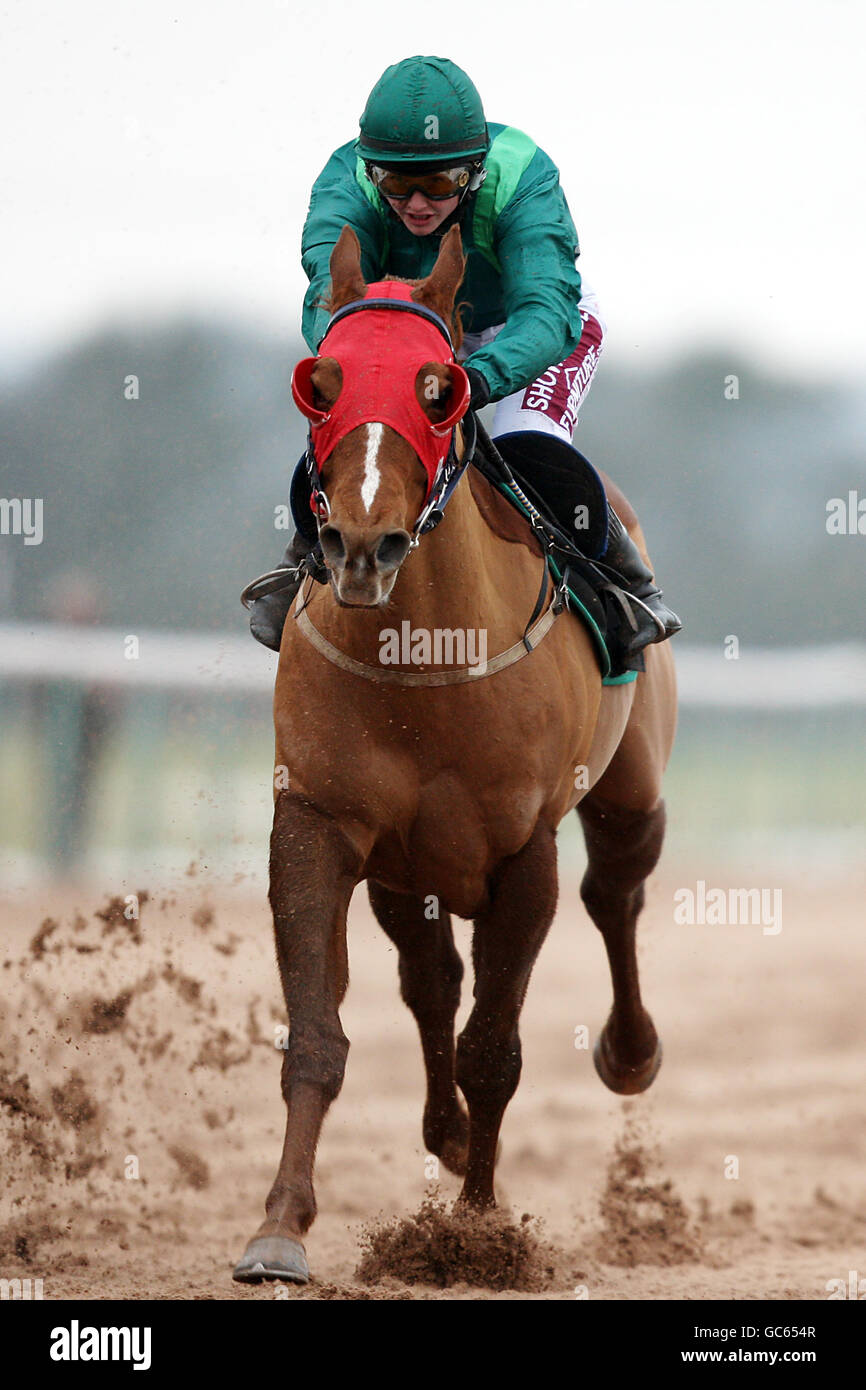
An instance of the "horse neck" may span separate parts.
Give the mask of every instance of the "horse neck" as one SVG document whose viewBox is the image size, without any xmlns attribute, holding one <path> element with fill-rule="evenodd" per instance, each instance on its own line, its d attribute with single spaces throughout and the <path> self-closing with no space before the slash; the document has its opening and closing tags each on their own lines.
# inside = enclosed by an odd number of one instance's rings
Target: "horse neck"
<svg viewBox="0 0 866 1390">
<path fill-rule="evenodd" d="M 485 501 L 481 510 L 467 472 L 454 492 L 439 526 L 426 536 L 404 564 L 386 611 L 390 627 L 408 619 L 414 627 L 450 629 L 484 629 L 491 653 L 509 647 L 523 631 L 537 600 L 545 565 L 537 550 L 520 541 L 523 529 L 515 524 L 503 502 L 505 516 L 496 518 L 498 496 L 491 491 L 490 510 Z"/>
<path fill-rule="evenodd" d="M 473 468 L 469 467 L 451 497 L 438 527 L 424 536 L 401 570 L 388 611 L 434 627 L 462 626 L 488 623 L 497 628 L 504 622 L 510 632 L 509 614 L 513 604 L 522 610 L 528 597 L 531 606 L 537 596 L 541 562 L 524 545 L 515 545 L 492 530 L 486 505 L 483 514 L 473 488 Z"/>
<path fill-rule="evenodd" d="M 413 628 L 442 629 L 485 628 L 492 651 L 509 646 L 523 629 L 537 595 L 542 566 L 539 556 L 493 532 L 474 497 L 468 469 L 451 496 L 440 524 L 423 537 L 404 562 L 386 607 L 374 609 L 345 609 L 337 605 L 329 588 L 315 595 L 311 614 L 315 623 L 338 648 L 362 661 L 375 660 L 382 628 L 398 628 L 407 620 Z"/>
</svg>

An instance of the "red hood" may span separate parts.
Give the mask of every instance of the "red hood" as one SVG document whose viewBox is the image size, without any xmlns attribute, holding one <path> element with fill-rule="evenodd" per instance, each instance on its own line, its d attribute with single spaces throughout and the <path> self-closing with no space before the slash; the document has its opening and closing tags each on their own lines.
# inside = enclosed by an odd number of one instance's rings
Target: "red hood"
<svg viewBox="0 0 866 1390">
<path fill-rule="evenodd" d="M 469 383 L 462 368 L 455 364 L 450 347 L 435 323 L 423 316 L 384 308 L 372 308 L 347 315 L 331 327 L 320 344 L 319 357 L 331 357 L 341 365 L 343 380 L 340 396 L 326 415 L 313 407 L 310 377 L 318 358 L 308 358 L 297 364 L 292 380 L 293 399 L 311 421 L 316 459 L 320 467 L 348 432 L 365 423 L 386 423 L 406 439 L 420 459 L 428 475 L 428 497 L 440 466 L 447 455 L 452 429 L 469 405 Z M 450 365 L 454 381 L 454 403 L 448 419 L 434 427 L 416 399 L 415 382 L 420 367 L 431 361 Z M 364 298 L 389 299 L 411 302 L 411 285 L 391 280 L 368 284 Z"/>
</svg>

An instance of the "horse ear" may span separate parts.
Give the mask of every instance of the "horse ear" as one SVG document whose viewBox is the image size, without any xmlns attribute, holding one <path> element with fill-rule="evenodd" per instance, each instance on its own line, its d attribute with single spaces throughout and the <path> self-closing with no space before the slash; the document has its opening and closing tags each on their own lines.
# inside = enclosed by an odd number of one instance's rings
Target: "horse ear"
<svg viewBox="0 0 866 1390">
<path fill-rule="evenodd" d="M 342 386 L 342 369 L 334 358 L 319 358 L 307 357 L 298 363 L 293 372 L 291 386 L 293 398 L 300 411 L 315 424 L 322 423 L 339 396 Z"/>
<path fill-rule="evenodd" d="M 367 288 L 361 269 L 361 250 L 358 238 L 353 229 L 347 224 L 343 229 L 330 257 L 330 267 L 332 288 L 328 306 L 332 314 L 348 303 L 364 297 Z"/>
<path fill-rule="evenodd" d="M 451 321 L 456 295 L 463 278 L 466 263 L 462 250 L 462 241 L 459 227 L 454 225 L 442 239 L 437 259 L 431 272 L 410 294 L 414 301 L 434 310 L 447 323 Z"/>
<path fill-rule="evenodd" d="M 456 364 L 447 365 L 431 361 L 423 365 L 417 373 L 415 384 L 416 400 L 438 432 L 450 429 L 464 414 L 469 405 L 470 384 L 463 368 Z"/>
</svg>

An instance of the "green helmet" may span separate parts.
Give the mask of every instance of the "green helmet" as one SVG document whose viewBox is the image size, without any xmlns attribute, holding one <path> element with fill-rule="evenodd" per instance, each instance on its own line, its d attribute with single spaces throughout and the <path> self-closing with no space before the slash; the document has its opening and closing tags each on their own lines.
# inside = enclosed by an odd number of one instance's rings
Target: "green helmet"
<svg viewBox="0 0 866 1390">
<path fill-rule="evenodd" d="M 480 95 L 466 73 L 450 60 L 437 57 L 415 56 L 388 67 L 372 90 L 360 120 L 360 137 L 354 148 L 363 160 L 381 165 L 412 164 L 453 164 L 462 160 L 482 160 L 489 147 L 489 137 Z"/>
</svg>

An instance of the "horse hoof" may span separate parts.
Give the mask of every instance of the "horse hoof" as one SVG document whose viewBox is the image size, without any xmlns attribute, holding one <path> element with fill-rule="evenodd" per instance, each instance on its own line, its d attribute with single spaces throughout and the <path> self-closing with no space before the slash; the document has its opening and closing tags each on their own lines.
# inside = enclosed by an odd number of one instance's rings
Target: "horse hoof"
<svg viewBox="0 0 866 1390">
<path fill-rule="evenodd" d="M 443 1165 L 450 1173 L 461 1177 L 465 1176 L 468 1157 L 468 1146 L 465 1141 L 455 1140 L 446 1140 L 440 1147 L 438 1157 Z"/>
<path fill-rule="evenodd" d="M 252 1239 L 233 1272 L 233 1279 L 238 1282 L 257 1283 L 267 1280 L 280 1280 L 303 1284 L 309 1282 L 309 1270 L 303 1245 L 287 1237 L 271 1236 Z"/>
<path fill-rule="evenodd" d="M 465 1177 L 468 1161 L 468 1142 L 453 1142 L 447 1141 L 440 1148 L 437 1156 L 445 1168 L 451 1173 L 460 1177 Z M 498 1165 L 502 1151 L 501 1139 L 497 1144 L 494 1161 L 494 1165 Z"/>
<path fill-rule="evenodd" d="M 661 1066 L 663 1054 L 661 1040 L 657 1042 L 655 1053 L 648 1061 L 637 1067 L 613 1067 L 607 1050 L 605 1029 L 596 1040 L 593 1052 L 593 1058 L 596 1071 L 603 1082 L 612 1091 L 621 1095 L 634 1095 L 644 1092 L 651 1086 Z"/>
</svg>

